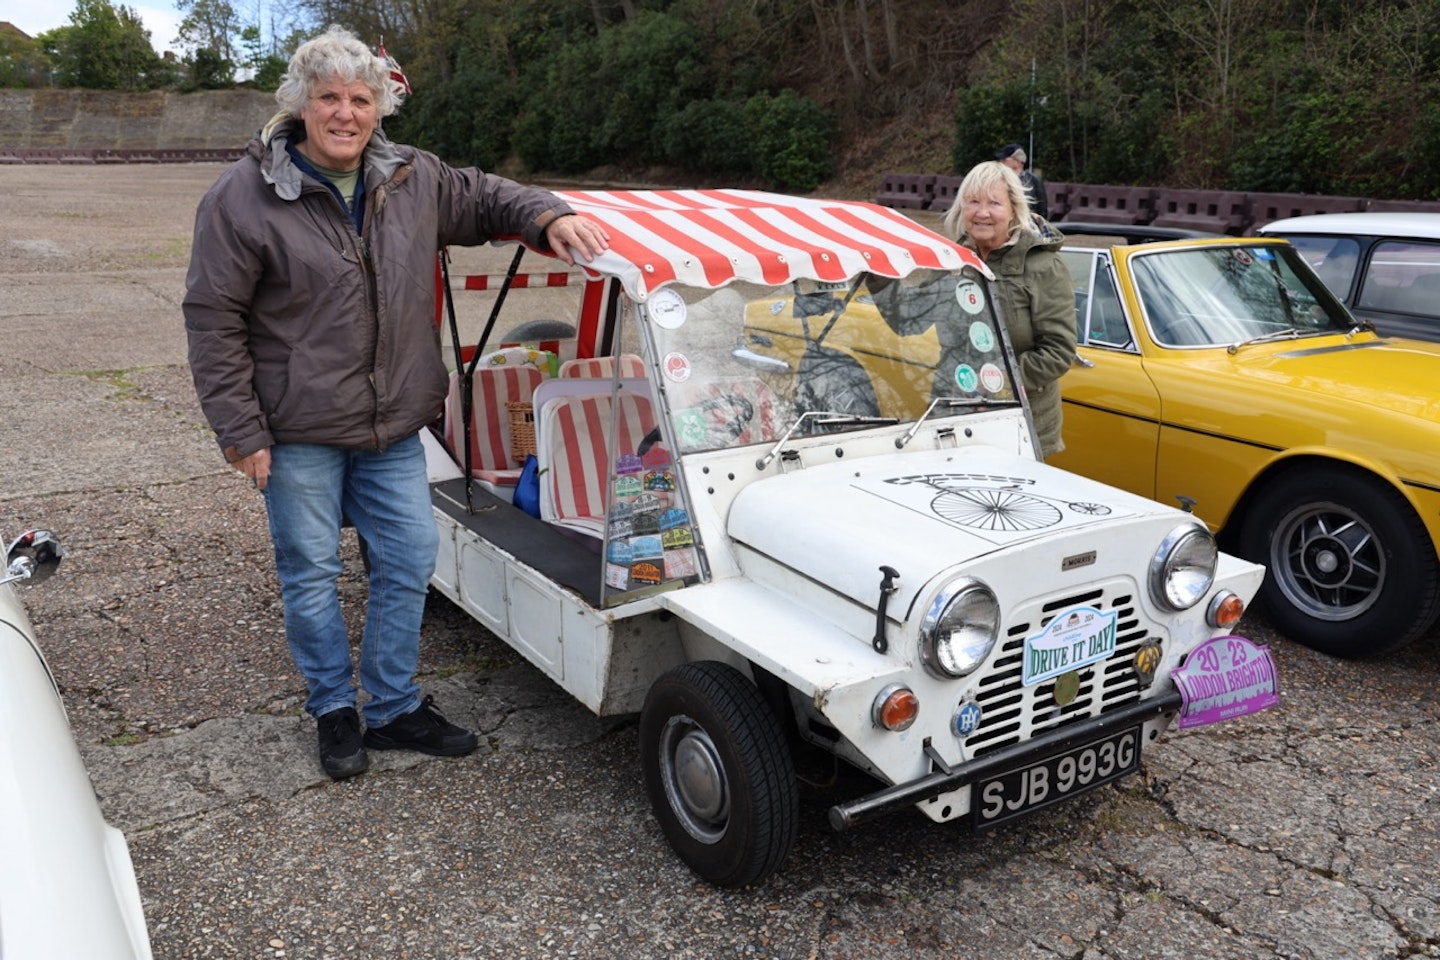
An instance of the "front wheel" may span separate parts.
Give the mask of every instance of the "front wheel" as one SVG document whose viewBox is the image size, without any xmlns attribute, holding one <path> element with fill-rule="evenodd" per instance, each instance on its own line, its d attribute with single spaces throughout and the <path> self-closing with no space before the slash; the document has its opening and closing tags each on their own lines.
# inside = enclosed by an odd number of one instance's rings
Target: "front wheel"
<svg viewBox="0 0 1440 960">
<path fill-rule="evenodd" d="M 793 762 L 786 741 L 772 712 L 756 688 L 732 666 L 706 661 L 682 665 L 661 676 L 649 691 L 641 713 L 639 735 L 642 768 L 649 798 L 665 837 L 684 862 L 699 876 L 721 887 L 739 887 L 765 880 L 781 866 L 793 843 L 798 820 L 798 797 Z"/>
<path fill-rule="evenodd" d="M 1240 537 L 1240 554 L 1268 568 L 1259 597 L 1273 624 L 1290 639 L 1331 655 L 1350 658 L 1385 654 L 1414 641 L 1431 625 L 1440 609 L 1440 578 L 1435 550 L 1420 519 L 1395 490 L 1373 477 L 1341 469 L 1326 468 L 1283 475 L 1261 491 L 1250 507 Z"/>
</svg>

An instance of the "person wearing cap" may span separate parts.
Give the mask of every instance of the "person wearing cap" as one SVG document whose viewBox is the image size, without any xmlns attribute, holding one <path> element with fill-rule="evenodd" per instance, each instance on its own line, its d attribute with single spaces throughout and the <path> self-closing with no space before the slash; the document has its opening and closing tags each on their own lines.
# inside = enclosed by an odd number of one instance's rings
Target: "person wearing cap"
<svg viewBox="0 0 1440 960">
<path fill-rule="evenodd" d="M 1031 212 L 1042 219 L 1048 219 L 1048 203 L 1045 184 L 1042 178 L 1026 167 L 1028 158 L 1026 152 L 1020 144 L 1012 143 L 1005 146 L 995 154 L 995 158 L 1016 173 L 1026 191 Z"/>
</svg>

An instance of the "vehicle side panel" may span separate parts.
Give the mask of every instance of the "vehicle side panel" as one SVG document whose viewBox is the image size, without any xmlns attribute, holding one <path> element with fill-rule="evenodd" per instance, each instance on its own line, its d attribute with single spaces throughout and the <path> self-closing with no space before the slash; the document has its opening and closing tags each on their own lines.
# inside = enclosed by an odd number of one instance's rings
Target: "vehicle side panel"
<svg viewBox="0 0 1440 960">
<path fill-rule="evenodd" d="M 1164 499 L 1156 496 L 1155 473 L 1161 430 L 1160 398 L 1138 355 L 1112 349 L 1080 347 L 1080 355 L 1094 366 L 1073 366 L 1063 377 L 1065 451 L 1046 460 L 1056 466 L 1151 499 Z M 1076 441 L 1072 437 L 1107 437 L 1104 446 Z"/>
</svg>

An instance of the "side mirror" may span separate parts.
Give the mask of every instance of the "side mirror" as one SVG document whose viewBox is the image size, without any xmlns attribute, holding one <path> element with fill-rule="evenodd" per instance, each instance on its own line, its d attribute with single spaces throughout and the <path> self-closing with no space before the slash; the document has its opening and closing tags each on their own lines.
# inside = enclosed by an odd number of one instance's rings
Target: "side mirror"
<svg viewBox="0 0 1440 960">
<path fill-rule="evenodd" d="M 4 576 L 0 578 L 0 584 L 29 579 L 39 582 L 55 572 L 64 554 L 64 548 L 52 532 L 45 530 L 31 530 L 21 535 L 9 544 L 6 553 L 7 566 Z"/>
</svg>

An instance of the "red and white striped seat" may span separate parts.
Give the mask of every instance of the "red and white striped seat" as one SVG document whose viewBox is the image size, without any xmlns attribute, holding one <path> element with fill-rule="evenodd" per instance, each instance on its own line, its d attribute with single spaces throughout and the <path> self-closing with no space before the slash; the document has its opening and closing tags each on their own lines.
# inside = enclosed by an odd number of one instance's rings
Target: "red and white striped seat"
<svg viewBox="0 0 1440 960">
<path fill-rule="evenodd" d="M 604 535 L 607 489 L 617 459 L 624 454 L 635 454 L 643 438 L 657 425 L 649 398 L 624 392 L 616 400 L 615 435 L 611 438 L 612 400 L 610 394 L 559 397 L 546 403 L 541 414 L 539 463 L 541 471 L 541 518 L 600 538 Z"/>
<path fill-rule="evenodd" d="M 512 456 L 509 402 L 529 402 L 544 376 L 537 367 L 527 364 L 480 366 L 474 371 L 472 392 L 471 477 L 502 487 L 513 487 L 519 478 L 520 466 Z M 446 441 L 463 468 L 463 428 L 461 418 L 460 374 L 454 372 L 451 376 L 444 417 Z"/>
<path fill-rule="evenodd" d="M 557 374 L 558 378 L 594 378 L 613 379 L 618 358 L 609 356 L 566 360 L 560 364 Z M 621 378 L 643 379 L 645 375 L 643 360 L 639 356 L 632 354 L 623 354 L 618 357 Z"/>
</svg>

